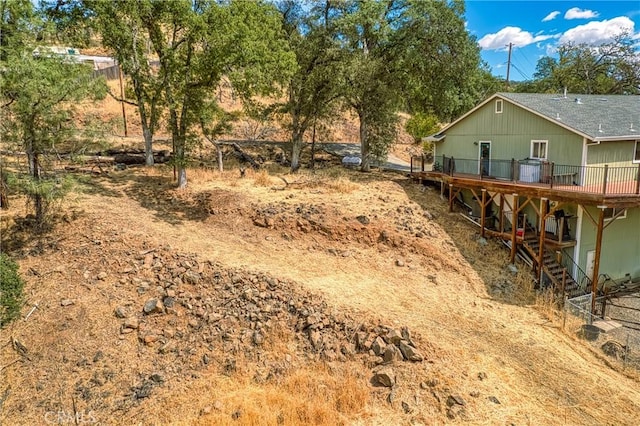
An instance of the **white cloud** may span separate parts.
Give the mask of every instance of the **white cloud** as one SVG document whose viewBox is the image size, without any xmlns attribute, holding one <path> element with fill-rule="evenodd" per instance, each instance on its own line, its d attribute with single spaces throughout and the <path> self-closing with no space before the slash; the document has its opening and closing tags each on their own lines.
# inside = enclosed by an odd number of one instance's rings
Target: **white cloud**
<svg viewBox="0 0 640 426">
<path fill-rule="evenodd" d="M 541 20 L 544 22 L 550 21 L 556 18 L 560 13 L 560 11 L 554 11 L 550 13 L 547 16 Z"/>
<path fill-rule="evenodd" d="M 564 18 L 568 20 L 573 19 L 590 19 L 599 16 L 599 13 L 591 10 L 583 10 L 577 7 L 575 7 L 566 11 Z"/>
<path fill-rule="evenodd" d="M 516 47 L 523 47 L 537 42 L 546 40 L 555 37 L 552 35 L 538 35 L 534 36 L 529 32 L 517 27 L 506 26 L 496 33 L 483 36 L 478 42 L 480 47 L 485 50 L 507 50 L 510 42 Z"/>
<path fill-rule="evenodd" d="M 614 37 L 626 31 L 634 36 L 634 22 L 627 17 L 623 16 L 608 20 L 598 21 L 593 21 L 586 24 L 577 26 L 564 32 L 559 39 L 560 44 L 571 42 L 578 44 L 584 43 L 596 45 L 612 41 Z"/>
</svg>

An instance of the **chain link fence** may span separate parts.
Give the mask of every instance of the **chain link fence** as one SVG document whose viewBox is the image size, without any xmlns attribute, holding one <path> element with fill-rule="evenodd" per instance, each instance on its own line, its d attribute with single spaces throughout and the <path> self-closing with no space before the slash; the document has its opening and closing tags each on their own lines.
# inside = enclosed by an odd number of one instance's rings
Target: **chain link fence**
<svg viewBox="0 0 640 426">
<path fill-rule="evenodd" d="M 616 299 L 603 306 L 601 301 L 595 300 L 600 310 L 605 309 L 605 316 L 606 320 L 591 313 L 592 301 L 592 294 L 566 299 L 564 307 L 564 319 L 563 328 L 567 331 L 575 330 L 579 336 L 583 338 L 596 349 L 617 360 L 626 367 L 630 367 L 640 370 L 640 325 L 636 325 L 640 322 L 640 297 L 621 301 Z"/>
</svg>

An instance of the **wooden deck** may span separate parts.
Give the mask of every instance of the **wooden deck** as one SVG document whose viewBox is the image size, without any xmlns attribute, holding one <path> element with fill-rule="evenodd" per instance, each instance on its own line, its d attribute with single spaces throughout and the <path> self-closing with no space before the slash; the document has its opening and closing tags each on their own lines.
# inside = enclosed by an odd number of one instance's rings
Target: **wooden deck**
<svg viewBox="0 0 640 426">
<path fill-rule="evenodd" d="M 606 194 L 598 193 L 598 187 L 602 188 L 602 185 L 581 186 L 562 184 L 555 184 L 552 189 L 549 184 L 534 182 L 511 181 L 491 178 L 482 178 L 478 175 L 455 174 L 451 175 L 435 171 L 411 172 L 412 177 L 417 180 L 439 182 L 459 188 L 485 189 L 506 194 L 514 194 L 539 198 L 546 198 L 558 201 L 577 203 L 585 205 L 598 206 L 605 205 L 609 207 L 640 207 L 640 194 L 626 194 L 635 182 L 612 182 L 607 184 Z"/>
</svg>

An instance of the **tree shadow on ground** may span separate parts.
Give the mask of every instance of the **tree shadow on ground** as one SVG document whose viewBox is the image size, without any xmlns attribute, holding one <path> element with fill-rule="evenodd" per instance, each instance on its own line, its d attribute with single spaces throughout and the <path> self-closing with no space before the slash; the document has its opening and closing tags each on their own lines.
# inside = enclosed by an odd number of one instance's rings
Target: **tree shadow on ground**
<svg viewBox="0 0 640 426">
<path fill-rule="evenodd" d="M 178 190 L 167 166 L 157 166 L 151 169 L 143 167 L 131 167 L 125 170 L 111 173 L 95 179 L 85 185 L 85 192 L 92 194 L 97 194 L 109 197 L 127 197 L 137 202 L 144 209 L 151 211 L 156 218 L 174 225 L 187 221 L 202 221 L 209 217 L 209 213 L 201 198 L 192 196 L 191 192 L 187 190 Z"/>
</svg>

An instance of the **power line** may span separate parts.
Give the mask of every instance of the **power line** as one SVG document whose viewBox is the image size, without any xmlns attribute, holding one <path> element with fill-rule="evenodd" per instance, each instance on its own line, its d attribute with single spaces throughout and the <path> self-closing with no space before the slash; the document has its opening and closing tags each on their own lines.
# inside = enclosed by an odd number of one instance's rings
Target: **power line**
<svg viewBox="0 0 640 426">
<path fill-rule="evenodd" d="M 535 68 L 535 65 L 532 64 L 528 57 L 528 56 L 523 54 L 522 51 L 518 51 L 518 52 L 522 58 L 524 58 L 527 63 L 533 68 Z"/>
<path fill-rule="evenodd" d="M 511 66 L 526 80 L 531 80 L 530 78 L 526 76 L 524 72 L 519 69 L 516 65 L 512 63 Z"/>
</svg>

